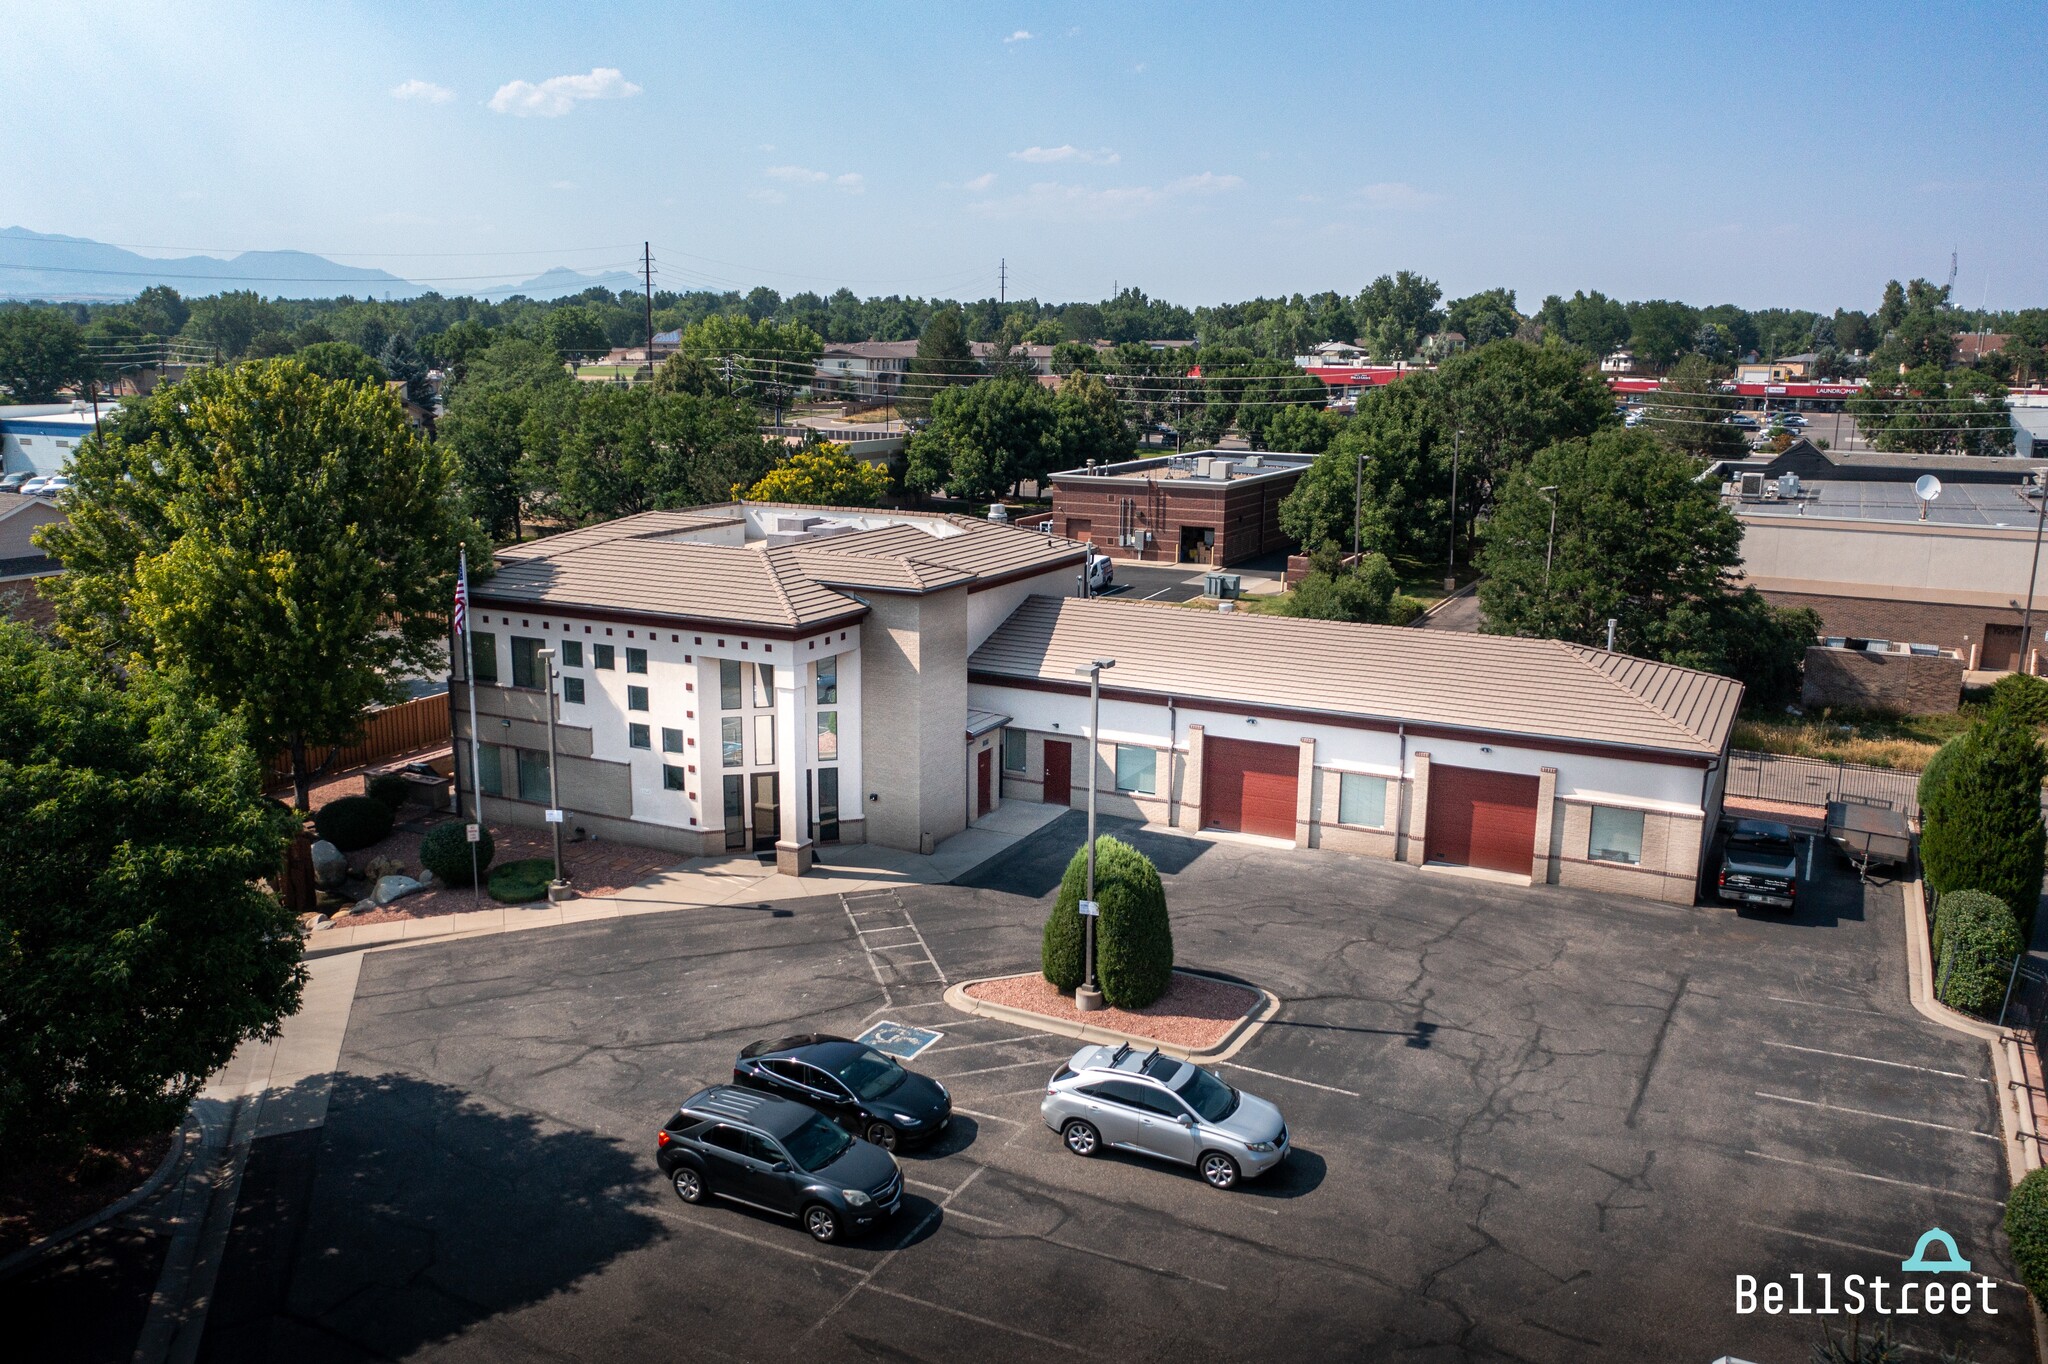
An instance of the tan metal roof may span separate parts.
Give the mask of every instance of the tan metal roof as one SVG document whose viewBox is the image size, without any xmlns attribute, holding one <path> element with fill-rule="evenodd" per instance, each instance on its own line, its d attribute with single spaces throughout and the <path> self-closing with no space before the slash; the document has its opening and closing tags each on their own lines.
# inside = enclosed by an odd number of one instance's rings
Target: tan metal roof
<svg viewBox="0 0 2048 1364">
<path fill-rule="evenodd" d="M 734 546 L 620 537 L 565 552 L 501 559 L 496 575 L 476 589 L 479 602 L 513 602 L 570 613 L 580 608 L 791 629 L 862 614 L 865 607 L 806 575 L 792 558 Z"/>
<path fill-rule="evenodd" d="M 908 558 L 967 572 L 979 578 L 1002 576 L 1035 568 L 1050 570 L 1066 563 L 1076 563 L 1087 554 L 1084 543 L 1034 530 L 957 515 L 941 515 L 831 539 L 831 548 L 838 552 Z"/>
<path fill-rule="evenodd" d="M 1743 690 L 1731 679 L 1555 641 L 1199 611 L 1165 604 L 1032 596 L 996 630 L 969 660 L 973 673 L 1076 684 L 1074 669 L 1099 656 L 1117 659 L 1105 687 L 1240 705 L 1259 705 L 1492 733 L 1711 756 L 1725 745 Z"/>
<path fill-rule="evenodd" d="M 924 593 L 973 581 L 973 573 L 912 559 L 871 554 L 838 552 L 836 546 L 854 537 L 836 537 L 813 549 L 800 544 L 769 551 L 770 556 L 789 559 L 801 572 L 822 583 L 838 586 L 913 593 Z"/>
</svg>

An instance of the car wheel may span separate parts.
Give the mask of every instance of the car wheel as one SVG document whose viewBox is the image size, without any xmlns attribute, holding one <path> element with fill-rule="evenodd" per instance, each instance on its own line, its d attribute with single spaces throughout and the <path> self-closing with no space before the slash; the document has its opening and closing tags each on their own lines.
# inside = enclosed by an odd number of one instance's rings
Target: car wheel
<svg viewBox="0 0 2048 1364">
<path fill-rule="evenodd" d="M 895 1152 L 899 1143 L 899 1135 L 896 1129 L 886 1122 L 877 1121 L 869 1124 L 863 1135 L 867 1141 L 888 1151 Z"/>
<path fill-rule="evenodd" d="M 1226 1154 L 1212 1151 L 1204 1154 L 1199 1163 L 1199 1170 L 1205 1181 L 1218 1190 L 1229 1190 L 1237 1184 L 1240 1178 L 1240 1172 L 1237 1163 Z"/>
<path fill-rule="evenodd" d="M 698 1171 L 687 1165 L 678 1165 L 672 1173 L 672 1182 L 678 1197 L 687 1204 L 698 1204 L 704 1199 L 705 1191 L 702 1176 Z"/>
<path fill-rule="evenodd" d="M 1091 1157 L 1098 1152 L 1100 1143 L 1099 1133 L 1088 1122 L 1075 1120 L 1066 1124 L 1062 1130 L 1063 1139 L 1067 1149 L 1078 1156 Z"/>
<path fill-rule="evenodd" d="M 827 1244 L 836 1240 L 839 1234 L 839 1221 L 832 1209 L 822 1204 L 813 1204 L 805 1209 L 802 1219 L 805 1230 L 819 1243 Z"/>
</svg>

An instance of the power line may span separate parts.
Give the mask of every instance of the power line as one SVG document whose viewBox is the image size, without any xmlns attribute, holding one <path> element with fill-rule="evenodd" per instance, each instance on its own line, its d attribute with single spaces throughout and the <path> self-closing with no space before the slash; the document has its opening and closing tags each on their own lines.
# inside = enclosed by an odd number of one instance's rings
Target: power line
<svg viewBox="0 0 2048 1364">
<path fill-rule="evenodd" d="M 366 287 L 386 287 L 396 284 L 448 283 L 487 280 L 518 283 L 517 277 L 500 274 L 403 279 L 395 276 L 387 280 L 341 277 L 222 275 L 166 271 L 141 271 L 59 266 L 0 260 L 0 268 L 12 268 L 35 272 L 80 275 L 100 275 L 154 279 L 184 279 L 231 286 L 258 283 L 311 284 L 317 283 L 362 285 Z M 589 270 L 623 270 L 639 263 L 634 261 L 616 264 L 588 266 Z"/>
</svg>

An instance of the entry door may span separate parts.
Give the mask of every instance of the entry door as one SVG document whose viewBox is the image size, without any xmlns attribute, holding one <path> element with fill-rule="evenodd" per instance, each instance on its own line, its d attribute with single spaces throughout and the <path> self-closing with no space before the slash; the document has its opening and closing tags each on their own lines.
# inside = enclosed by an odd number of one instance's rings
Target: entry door
<svg viewBox="0 0 2048 1364">
<path fill-rule="evenodd" d="M 1072 801 L 1071 747 L 1067 741 L 1047 739 L 1044 743 L 1044 764 L 1045 772 L 1043 798 L 1046 803 L 1071 807 Z"/>
<path fill-rule="evenodd" d="M 749 777 L 753 810 L 753 848 L 757 851 L 773 848 L 779 836 L 779 774 L 771 772 L 754 773 Z"/>
<path fill-rule="evenodd" d="M 978 752 L 976 760 L 977 815 L 986 815 L 992 811 L 993 751 L 985 748 Z"/>
<path fill-rule="evenodd" d="M 2016 671 L 2023 665 L 2020 658 L 2021 630 L 2017 625 L 1994 623 L 1986 623 L 1979 667 L 1986 671 Z"/>
<path fill-rule="evenodd" d="M 1295 836 L 1300 750 L 1291 746 L 1212 738 L 1204 742 L 1203 823 L 1208 826 L 1292 840 Z"/>
<path fill-rule="evenodd" d="M 1527 876 L 1532 870 L 1539 789 L 1539 778 L 1434 764 L 1430 765 L 1426 842 L 1426 860 L 1472 866 Z"/>
</svg>

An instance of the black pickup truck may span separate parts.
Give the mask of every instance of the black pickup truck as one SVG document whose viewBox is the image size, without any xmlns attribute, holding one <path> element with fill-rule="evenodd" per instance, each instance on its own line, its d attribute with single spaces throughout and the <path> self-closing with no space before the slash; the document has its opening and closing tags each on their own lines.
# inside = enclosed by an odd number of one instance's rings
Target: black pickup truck
<svg viewBox="0 0 2048 1364">
<path fill-rule="evenodd" d="M 1797 849 L 1791 829 L 1780 822 L 1740 819 L 1733 822 L 1724 844 L 1716 886 L 1721 899 L 1743 903 L 1776 906 L 1789 911 L 1795 909 L 1798 874 Z"/>
</svg>

